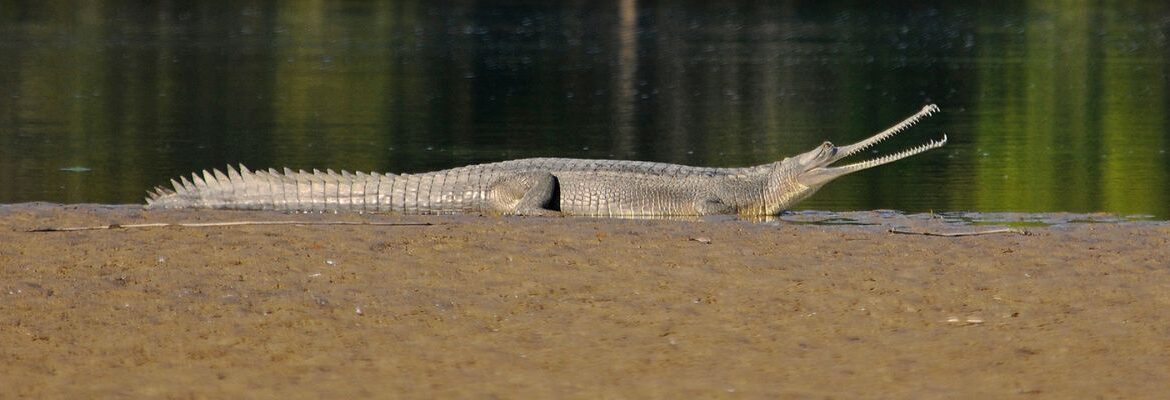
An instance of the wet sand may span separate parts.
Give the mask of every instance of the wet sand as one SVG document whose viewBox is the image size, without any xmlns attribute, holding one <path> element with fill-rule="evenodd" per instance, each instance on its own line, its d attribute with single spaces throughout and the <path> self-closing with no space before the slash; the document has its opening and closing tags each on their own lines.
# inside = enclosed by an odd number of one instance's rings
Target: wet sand
<svg viewBox="0 0 1170 400">
<path fill-rule="evenodd" d="M 1170 223 L 1077 224 L 1029 229 L 1032 235 L 1003 234 L 955 238 L 891 234 L 885 226 L 832 226 L 743 222 L 363 215 L 289 215 L 259 212 L 147 212 L 125 207 L 24 205 L 0 207 L 0 383 L 5 397 L 336 398 L 347 396 L 425 398 L 779 398 L 1149 398 L 1170 394 Z M 298 226 L 172 227 L 30 234 L 31 227 L 230 220 L 429 222 L 428 226 Z M 910 222 L 912 229 L 956 229 L 927 221 Z"/>
</svg>

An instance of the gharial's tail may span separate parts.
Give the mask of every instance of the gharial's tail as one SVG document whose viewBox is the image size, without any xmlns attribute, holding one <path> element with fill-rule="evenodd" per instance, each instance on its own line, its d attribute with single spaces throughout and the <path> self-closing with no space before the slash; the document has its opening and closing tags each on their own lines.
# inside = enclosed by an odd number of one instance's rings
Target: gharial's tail
<svg viewBox="0 0 1170 400">
<path fill-rule="evenodd" d="M 145 208 L 200 208 L 258 210 L 312 211 L 385 211 L 390 205 L 380 201 L 379 193 L 384 193 L 393 185 L 396 174 L 338 173 L 331 170 L 307 172 L 303 170 L 295 172 L 287 168 L 281 172 L 274 169 L 251 171 L 241 164 L 238 170 L 228 165 L 226 173 L 215 169 L 192 174 L 190 180 L 182 176 L 179 181 L 171 180 L 172 188 L 158 187 L 147 193 Z"/>
</svg>

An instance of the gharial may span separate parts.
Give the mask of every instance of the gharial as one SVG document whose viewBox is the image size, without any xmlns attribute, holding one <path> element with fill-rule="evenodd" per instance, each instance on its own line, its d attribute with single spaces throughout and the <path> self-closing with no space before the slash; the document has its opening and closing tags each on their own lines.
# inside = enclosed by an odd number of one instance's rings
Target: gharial
<svg viewBox="0 0 1170 400">
<path fill-rule="evenodd" d="M 773 163 L 741 168 L 710 168 L 652 162 L 555 158 L 534 158 L 481 164 L 417 174 L 396 174 L 305 171 L 249 170 L 241 165 L 239 170 L 228 166 L 226 174 L 218 170 L 193 174 L 190 180 L 171 181 L 174 190 L 158 187 L 146 197 L 146 208 L 203 208 L 257 210 L 394 212 L 412 214 L 480 213 L 514 215 L 635 216 L 697 216 L 719 214 L 738 214 L 742 216 L 773 216 L 813 194 L 826 183 L 847 174 L 888 163 L 946 145 L 947 137 L 875 159 L 837 167 L 828 166 L 841 159 L 860 152 L 916 124 L 919 120 L 939 111 L 938 106 L 930 105 L 882 132 L 851 145 L 836 146 L 828 141 L 811 151 Z"/>
</svg>

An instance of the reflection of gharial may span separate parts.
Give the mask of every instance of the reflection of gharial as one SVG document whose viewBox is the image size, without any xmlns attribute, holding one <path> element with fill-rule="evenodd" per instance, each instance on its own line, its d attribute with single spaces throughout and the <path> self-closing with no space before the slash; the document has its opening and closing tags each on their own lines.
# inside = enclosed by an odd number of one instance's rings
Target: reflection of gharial
<svg viewBox="0 0 1170 400">
<path fill-rule="evenodd" d="M 260 210 L 389 212 L 420 214 L 480 213 L 520 215 L 641 216 L 689 216 L 723 214 L 750 216 L 775 215 L 810 195 L 831 180 L 847 174 L 909 157 L 945 145 L 947 137 L 904 151 L 871 160 L 832 168 L 830 164 L 870 147 L 906 129 L 940 109 L 931 105 L 884 131 L 855 144 L 837 147 L 827 141 L 812 151 L 769 164 L 743 168 L 711 168 L 639 161 L 538 158 L 489 163 L 418 174 L 378 174 L 285 170 L 250 171 L 242 166 L 239 171 L 229 166 L 226 174 L 216 170 L 193 175 L 191 180 L 172 181 L 174 190 L 157 187 L 146 200 L 148 208 L 204 208 Z"/>
</svg>

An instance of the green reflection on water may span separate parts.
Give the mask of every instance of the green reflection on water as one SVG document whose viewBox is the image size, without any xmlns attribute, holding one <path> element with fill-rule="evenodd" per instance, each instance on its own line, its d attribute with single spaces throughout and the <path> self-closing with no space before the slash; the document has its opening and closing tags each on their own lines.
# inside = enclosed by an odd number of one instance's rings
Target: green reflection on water
<svg viewBox="0 0 1170 400">
<path fill-rule="evenodd" d="M 1058 3 L 1030 2 L 1032 19 L 1019 30 L 996 31 L 992 36 L 1016 36 L 1021 40 L 992 40 L 983 49 L 983 58 L 1000 61 L 979 70 L 980 94 L 975 111 L 975 192 L 977 200 L 972 208 L 982 210 L 1045 211 L 1062 210 L 1090 211 L 1103 210 L 1125 214 L 1152 213 L 1167 217 L 1167 150 L 1165 36 L 1155 34 L 1142 41 L 1141 31 L 1150 27 L 1132 19 L 1164 7 L 1067 7 Z"/>
</svg>

